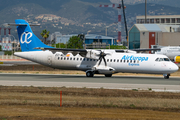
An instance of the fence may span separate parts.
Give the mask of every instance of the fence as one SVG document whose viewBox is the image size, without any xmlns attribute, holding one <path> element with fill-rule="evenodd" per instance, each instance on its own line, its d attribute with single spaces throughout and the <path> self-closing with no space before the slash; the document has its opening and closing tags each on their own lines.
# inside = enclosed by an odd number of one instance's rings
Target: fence
<svg viewBox="0 0 180 120">
<path fill-rule="evenodd" d="M 110 49 L 110 44 L 102 43 L 95 43 L 91 44 L 85 44 L 85 49 Z"/>
</svg>

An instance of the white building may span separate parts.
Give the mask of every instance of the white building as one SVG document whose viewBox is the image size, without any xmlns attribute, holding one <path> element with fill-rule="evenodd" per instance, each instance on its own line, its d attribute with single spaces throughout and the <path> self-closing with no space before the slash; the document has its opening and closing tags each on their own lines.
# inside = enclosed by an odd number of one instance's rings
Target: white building
<svg viewBox="0 0 180 120">
<path fill-rule="evenodd" d="M 136 23 L 138 24 L 160 24 L 175 25 L 180 25 L 180 15 L 161 15 L 157 16 L 147 16 L 147 22 L 145 23 L 145 16 L 136 16 Z"/>
<path fill-rule="evenodd" d="M 151 45 L 169 46 L 175 46 L 180 45 L 180 39 L 179 41 L 180 35 L 180 26 L 178 25 L 172 25 L 148 24 L 135 24 L 129 31 L 129 38 L 128 44 L 129 49 L 147 48 L 151 48 Z"/>
</svg>

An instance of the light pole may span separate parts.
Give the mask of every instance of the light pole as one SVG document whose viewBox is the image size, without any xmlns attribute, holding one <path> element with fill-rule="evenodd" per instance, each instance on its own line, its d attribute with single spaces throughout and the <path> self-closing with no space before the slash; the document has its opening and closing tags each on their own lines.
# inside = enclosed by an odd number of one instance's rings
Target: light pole
<svg viewBox="0 0 180 120">
<path fill-rule="evenodd" d="M 110 26 L 106 26 L 106 33 L 105 33 L 107 37 L 107 31 L 109 27 Z"/>
<path fill-rule="evenodd" d="M 145 25 L 147 21 L 147 0 L 145 0 Z"/>
</svg>

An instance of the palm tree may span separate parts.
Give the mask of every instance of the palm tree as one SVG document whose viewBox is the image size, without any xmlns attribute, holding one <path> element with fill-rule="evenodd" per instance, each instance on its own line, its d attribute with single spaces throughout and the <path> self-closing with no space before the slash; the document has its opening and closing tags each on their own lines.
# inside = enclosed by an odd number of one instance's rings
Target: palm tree
<svg viewBox="0 0 180 120">
<path fill-rule="evenodd" d="M 42 30 L 41 34 L 40 32 L 41 35 L 44 39 L 44 43 L 47 44 L 46 41 L 46 40 L 49 36 L 49 34 L 50 32 L 45 29 L 43 30 Z"/>
</svg>

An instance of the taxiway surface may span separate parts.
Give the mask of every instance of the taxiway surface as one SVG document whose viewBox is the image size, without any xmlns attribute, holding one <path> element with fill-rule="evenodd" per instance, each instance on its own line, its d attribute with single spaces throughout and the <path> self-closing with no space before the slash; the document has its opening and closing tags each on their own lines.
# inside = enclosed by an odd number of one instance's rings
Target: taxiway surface
<svg viewBox="0 0 180 120">
<path fill-rule="evenodd" d="M 180 77 L 170 77 L 170 79 L 164 79 L 162 75 L 162 77 L 153 77 L 147 76 L 149 77 L 129 76 L 114 76 L 110 78 L 109 78 L 102 76 L 96 76 L 92 78 L 87 78 L 86 76 L 82 75 L 54 75 L 34 74 L 0 74 L 0 85 L 7 86 L 32 86 L 57 87 L 75 87 L 82 88 L 80 87 L 93 88 L 99 88 L 118 89 L 134 89 L 149 90 L 151 89 L 155 91 L 165 91 L 180 92 Z"/>
</svg>

